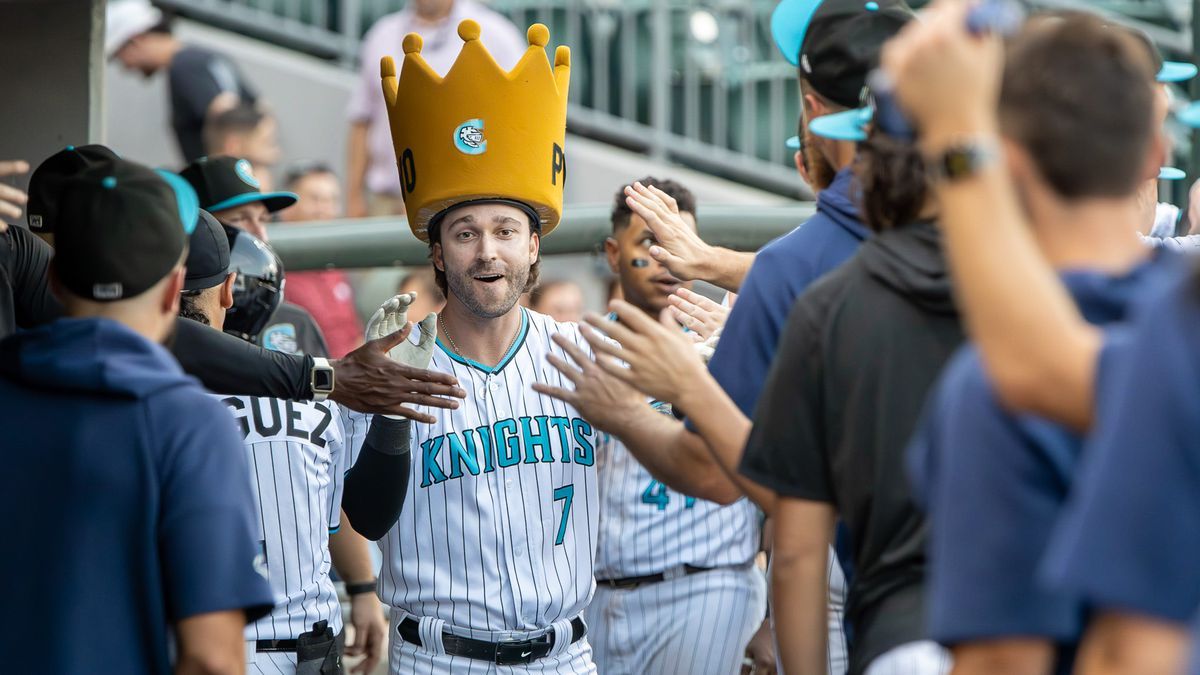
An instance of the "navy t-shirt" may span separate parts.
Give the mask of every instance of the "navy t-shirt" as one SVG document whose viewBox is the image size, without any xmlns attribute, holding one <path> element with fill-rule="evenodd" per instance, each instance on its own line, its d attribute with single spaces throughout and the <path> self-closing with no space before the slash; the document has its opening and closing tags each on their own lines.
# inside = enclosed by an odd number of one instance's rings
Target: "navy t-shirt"
<svg viewBox="0 0 1200 675">
<path fill-rule="evenodd" d="M 928 595 L 930 636 L 944 644 L 1038 635 L 1060 644 L 1057 672 L 1070 673 L 1074 649 L 1084 623 L 1084 606 L 1071 594 L 1046 588 L 1037 581 L 1037 570 L 1051 536 L 1054 522 L 1067 498 L 1084 439 L 1067 428 L 1036 416 L 1011 414 L 1000 404 L 975 346 L 966 346 L 951 360 L 929 402 L 921 425 L 908 450 L 909 475 L 930 523 Z M 1088 322 L 1106 326 L 1124 320 L 1131 299 L 1153 273 L 1154 263 L 1148 263 L 1119 278 L 1088 271 L 1069 271 L 1060 276 Z"/>
<path fill-rule="evenodd" d="M 1200 389 L 1200 277 L 1197 270 L 1187 269 L 1157 284 L 1144 306 L 1139 307 L 1128 329 L 1107 334 L 1097 384 L 1095 423 L 1073 491 L 1048 549 L 1042 570 L 1045 581 L 1077 595 L 1097 608 L 1136 613 L 1182 624 L 1193 619 L 1200 604 Z"/>
<path fill-rule="evenodd" d="M 180 369 L 168 352 L 119 324 L 103 319 L 63 319 L 0 341 L 0 424 L 6 468 L 0 481 L 10 553 L 0 557 L 0 578 L 7 579 L 6 610 L 0 620 L 0 646 L 9 654 L 28 654 L 39 671 L 58 673 L 171 673 L 168 643 L 171 625 L 190 616 L 243 608 L 250 620 L 266 614 L 274 602 L 270 586 L 258 567 L 255 505 L 245 453 L 229 412 Z"/>
</svg>

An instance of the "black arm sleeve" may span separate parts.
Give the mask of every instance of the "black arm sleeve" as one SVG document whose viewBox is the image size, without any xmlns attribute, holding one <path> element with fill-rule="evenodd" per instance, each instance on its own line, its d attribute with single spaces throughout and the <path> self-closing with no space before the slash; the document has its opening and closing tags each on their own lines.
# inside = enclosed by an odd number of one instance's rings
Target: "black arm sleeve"
<svg viewBox="0 0 1200 675">
<path fill-rule="evenodd" d="M 295 400 L 308 400 L 312 398 L 310 379 L 313 363 L 312 357 L 293 355 L 264 349 L 188 319 L 179 318 L 176 323 L 176 336 L 172 351 L 186 372 L 199 378 L 206 388 L 220 394 L 257 396 Z"/>
<path fill-rule="evenodd" d="M 395 524 L 402 510 L 407 492 L 410 470 L 410 420 L 375 415 L 356 462 L 346 474 L 342 502 L 342 507 L 354 530 L 373 541 L 379 541 Z"/>
</svg>

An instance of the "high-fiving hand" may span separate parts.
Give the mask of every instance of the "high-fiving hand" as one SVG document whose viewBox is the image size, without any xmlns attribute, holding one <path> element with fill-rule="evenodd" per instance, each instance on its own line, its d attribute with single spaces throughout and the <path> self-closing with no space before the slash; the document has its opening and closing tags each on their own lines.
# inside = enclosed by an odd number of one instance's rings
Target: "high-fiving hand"
<svg viewBox="0 0 1200 675">
<path fill-rule="evenodd" d="M 421 332 L 417 344 L 405 340 L 387 352 L 387 356 L 398 363 L 421 369 L 427 369 L 430 362 L 437 335 L 437 313 L 431 313 L 415 327 Z M 408 323 L 407 314 L 408 309 L 417 297 L 417 292 L 395 295 L 383 303 L 369 319 L 366 330 L 366 339 L 370 341 L 396 332 L 404 328 Z"/>
</svg>

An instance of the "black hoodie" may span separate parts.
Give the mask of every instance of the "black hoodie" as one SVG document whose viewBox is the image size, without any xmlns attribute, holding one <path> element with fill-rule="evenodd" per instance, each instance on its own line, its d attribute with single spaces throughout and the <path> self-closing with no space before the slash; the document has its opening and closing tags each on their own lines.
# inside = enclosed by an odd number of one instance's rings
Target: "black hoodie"
<svg viewBox="0 0 1200 675">
<path fill-rule="evenodd" d="M 849 529 L 857 571 L 849 592 L 846 616 L 853 630 L 850 658 L 850 675 L 863 672 L 872 659 L 894 647 L 925 638 L 922 589 L 925 572 L 925 522 L 914 505 L 904 471 L 904 452 L 932 383 L 963 338 L 937 230 L 929 223 L 917 223 L 880 234 L 866 242 L 854 258 L 813 285 L 793 306 L 768 383 L 758 406 L 741 470 L 747 476 L 777 491 L 783 497 L 831 503 Z"/>
</svg>

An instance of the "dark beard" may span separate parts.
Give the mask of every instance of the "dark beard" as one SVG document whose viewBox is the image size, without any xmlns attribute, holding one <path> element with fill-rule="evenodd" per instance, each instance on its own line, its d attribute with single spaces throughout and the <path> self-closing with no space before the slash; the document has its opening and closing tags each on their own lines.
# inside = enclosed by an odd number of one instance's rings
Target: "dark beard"
<svg viewBox="0 0 1200 675">
<path fill-rule="evenodd" d="M 838 169 L 832 165 L 821 151 L 821 144 L 831 141 L 813 135 L 806 126 L 804 132 L 805 138 L 803 152 L 805 168 L 812 185 L 813 190 L 818 192 L 827 188 L 833 182 Z"/>
<path fill-rule="evenodd" d="M 495 318 L 505 315 L 516 305 L 525 289 L 529 276 L 529 267 L 507 269 L 502 281 L 492 283 L 502 283 L 507 285 L 507 291 L 500 301 L 491 305 L 485 305 L 483 300 L 476 296 L 473 289 L 474 276 L 485 272 L 487 268 L 483 265 L 474 265 L 462 274 L 446 269 L 446 276 L 448 291 L 456 296 L 472 314 L 482 318 Z"/>
</svg>

